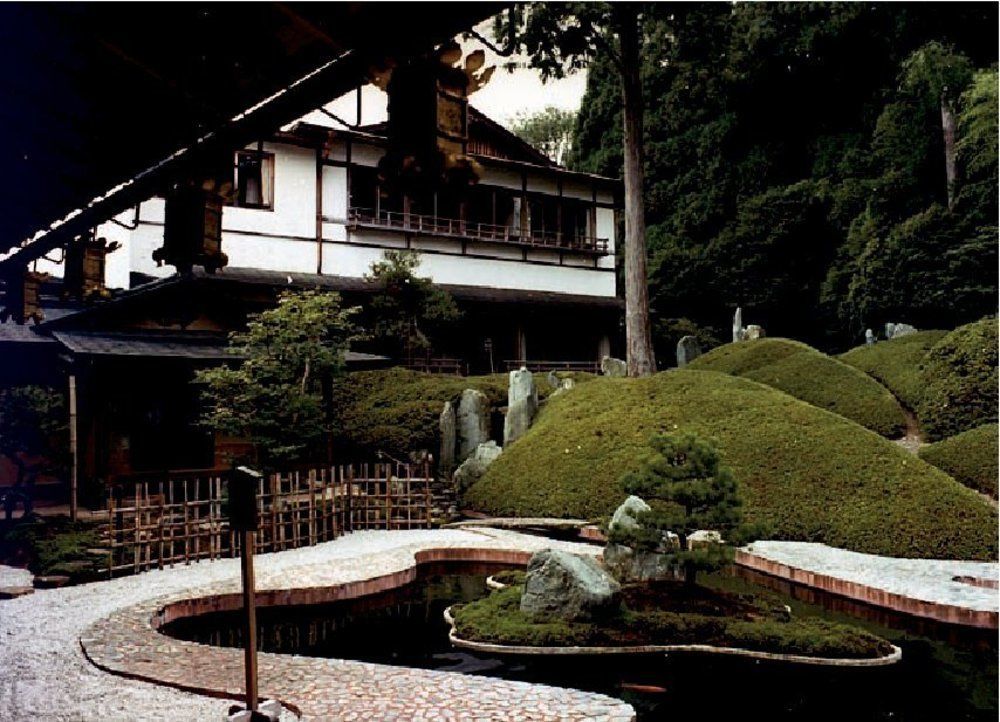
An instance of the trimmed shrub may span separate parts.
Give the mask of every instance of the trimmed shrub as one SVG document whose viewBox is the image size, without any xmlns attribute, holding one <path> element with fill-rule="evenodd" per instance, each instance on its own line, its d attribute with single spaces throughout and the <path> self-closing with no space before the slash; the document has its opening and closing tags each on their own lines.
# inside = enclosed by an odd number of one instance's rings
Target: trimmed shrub
<svg viewBox="0 0 1000 722">
<path fill-rule="evenodd" d="M 871 346 L 859 346 L 839 356 L 840 360 L 866 373 L 884 385 L 909 409 L 915 408 L 923 390 L 923 384 L 921 378 L 921 365 L 928 350 L 947 335 L 947 331 L 935 330 L 918 332 L 886 341 L 876 343 Z"/>
<path fill-rule="evenodd" d="M 855 424 L 761 384 L 725 374 L 684 369 L 639 379 L 598 378 L 546 403 L 527 435 L 509 446 L 465 496 L 469 507 L 498 515 L 607 518 L 626 495 L 621 480 L 625 472 L 638 469 L 649 454 L 649 437 L 657 432 L 690 431 L 714 439 L 722 460 L 739 482 L 745 521 L 763 525 L 767 538 L 821 542 L 846 549 L 902 557 L 993 559 L 997 550 L 997 519 L 994 511 L 979 495 L 888 441 Z"/>
<path fill-rule="evenodd" d="M 921 448 L 919 452 L 920 458 L 947 473 L 960 482 L 996 499 L 998 495 L 998 478 L 1000 471 L 998 464 L 1000 426 L 996 424 L 987 424 L 961 433 L 955 436 Z"/>
<path fill-rule="evenodd" d="M 924 389 L 915 409 L 922 428 L 928 440 L 934 441 L 952 436 L 980 425 L 998 421 L 998 330 L 996 318 L 988 317 L 976 322 L 962 326 L 949 333 L 927 352 L 922 366 L 921 379 Z"/>
<path fill-rule="evenodd" d="M 800 342 L 775 337 L 724 345 L 693 361 L 690 368 L 721 372 L 751 379 L 781 390 L 797 398 L 850 419 L 884 436 L 892 438 L 900 436 L 906 429 L 905 413 L 891 393 L 865 374 Z"/>
</svg>

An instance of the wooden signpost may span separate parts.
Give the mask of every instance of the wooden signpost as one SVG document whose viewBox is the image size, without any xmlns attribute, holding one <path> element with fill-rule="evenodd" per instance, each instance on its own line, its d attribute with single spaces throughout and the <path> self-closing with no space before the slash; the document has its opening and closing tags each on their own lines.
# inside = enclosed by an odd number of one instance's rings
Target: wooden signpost
<svg viewBox="0 0 1000 722">
<path fill-rule="evenodd" d="M 244 628 L 245 689 L 248 710 L 256 712 L 258 695 L 257 690 L 256 624 L 255 601 L 255 588 L 253 559 L 255 536 L 258 526 L 257 501 L 257 490 L 262 474 L 246 467 L 236 467 L 229 484 L 230 520 L 231 527 L 240 534 L 243 606 L 245 611 Z"/>
</svg>

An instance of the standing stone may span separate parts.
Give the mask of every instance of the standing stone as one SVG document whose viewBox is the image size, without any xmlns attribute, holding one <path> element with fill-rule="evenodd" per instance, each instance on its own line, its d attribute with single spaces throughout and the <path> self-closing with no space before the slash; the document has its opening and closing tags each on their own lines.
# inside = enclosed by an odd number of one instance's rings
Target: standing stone
<svg viewBox="0 0 1000 722">
<path fill-rule="evenodd" d="M 650 511 L 651 507 L 642 499 L 634 495 L 630 495 L 615 511 L 609 523 L 609 532 L 622 531 L 631 531 L 639 528 L 640 526 L 638 519 L 639 514 Z"/>
<path fill-rule="evenodd" d="M 561 381 L 555 370 L 550 370 L 546 377 L 547 383 L 554 389 L 559 389 L 561 385 Z"/>
<path fill-rule="evenodd" d="M 702 354 L 702 351 L 696 337 L 692 335 L 685 335 L 677 343 L 676 352 L 677 368 L 685 368 L 689 363 Z"/>
<path fill-rule="evenodd" d="M 885 323 L 885 335 L 887 340 L 912 334 L 917 332 L 917 329 L 911 325 L 903 323 Z"/>
<path fill-rule="evenodd" d="M 475 389 L 467 389 L 462 392 L 456 416 L 457 426 L 458 451 L 456 461 L 460 463 L 469 457 L 476 449 L 480 445 L 489 439 L 490 426 L 489 421 L 488 400 L 485 394 Z"/>
<path fill-rule="evenodd" d="M 454 473 L 454 484 L 458 493 L 463 493 L 475 483 L 484 474 L 487 469 L 502 453 L 502 449 L 493 441 L 488 441 L 478 446 L 472 455 L 461 463 Z"/>
<path fill-rule="evenodd" d="M 439 459 L 439 468 L 441 475 L 447 477 L 455 467 L 456 459 L 456 414 L 452 402 L 446 401 L 439 419 L 440 448 Z"/>
<path fill-rule="evenodd" d="M 741 307 L 737 307 L 733 320 L 732 331 L 732 341 L 735 343 L 743 340 L 743 331 L 742 312 Z"/>
<path fill-rule="evenodd" d="M 766 334 L 762 326 L 752 324 L 747 326 L 743 333 L 744 340 L 754 340 L 764 338 Z"/>
<path fill-rule="evenodd" d="M 593 557 L 576 555 L 563 551 L 548 549 L 535 553 L 529 562 L 520 607 L 521 611 L 527 614 L 566 620 L 592 620 L 607 616 L 619 608 L 621 589 L 619 584 Z"/>
<path fill-rule="evenodd" d="M 533 376 L 525 367 L 518 370 L 510 372 L 508 392 L 508 409 L 505 417 L 504 432 L 504 447 L 524 435 L 530 427 L 538 408 L 538 395 Z"/>
<path fill-rule="evenodd" d="M 608 356 L 602 358 L 601 367 L 601 372 L 604 376 L 615 377 L 623 377 L 627 376 L 627 365 L 625 361 Z"/>
<path fill-rule="evenodd" d="M 865 341 L 867 346 L 872 346 L 875 342 L 875 336 L 871 328 L 866 329 L 865 336 Z"/>
</svg>

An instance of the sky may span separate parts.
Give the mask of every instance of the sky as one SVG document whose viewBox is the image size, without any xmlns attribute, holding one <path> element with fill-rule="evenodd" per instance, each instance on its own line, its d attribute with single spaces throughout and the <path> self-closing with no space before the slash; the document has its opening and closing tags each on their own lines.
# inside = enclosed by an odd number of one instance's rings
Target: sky
<svg viewBox="0 0 1000 722">
<path fill-rule="evenodd" d="M 460 40 L 466 54 L 480 48 L 486 52 L 486 65 L 498 65 L 497 70 L 488 84 L 470 97 L 470 104 L 494 120 L 508 127 L 519 115 L 537 112 L 549 106 L 575 111 L 579 109 L 586 83 L 586 71 L 579 71 L 561 80 L 553 80 L 543 83 L 537 70 L 520 66 L 510 74 L 502 66 L 506 59 L 498 56 L 476 39 Z M 362 124 L 378 123 L 386 119 L 386 95 L 374 86 L 368 85 L 362 89 Z M 349 123 L 356 124 L 356 104 L 355 93 L 351 92 L 324 107 Z M 335 122 L 320 112 L 312 112 L 302 119 L 321 125 L 336 126 Z M 492 19 L 476 27 L 477 32 L 492 40 Z"/>
</svg>

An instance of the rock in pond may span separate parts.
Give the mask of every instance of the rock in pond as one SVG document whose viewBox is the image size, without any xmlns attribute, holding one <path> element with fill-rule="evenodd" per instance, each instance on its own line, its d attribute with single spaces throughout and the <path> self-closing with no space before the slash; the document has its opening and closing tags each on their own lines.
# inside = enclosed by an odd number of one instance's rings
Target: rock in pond
<svg viewBox="0 0 1000 722">
<path fill-rule="evenodd" d="M 582 621 L 597 619 L 608 615 L 619 609 L 621 589 L 619 584 L 594 558 L 576 555 L 561 550 L 547 549 L 535 553 L 529 563 L 520 607 L 521 611 L 534 616 Z"/>
<path fill-rule="evenodd" d="M 670 555 L 653 551 L 637 551 L 626 545 L 610 543 L 605 548 L 603 557 L 605 564 L 616 579 L 624 583 L 655 581 L 671 581 L 684 580 L 683 568 Z M 671 540 L 677 540 L 676 535 L 672 535 Z"/>
</svg>

